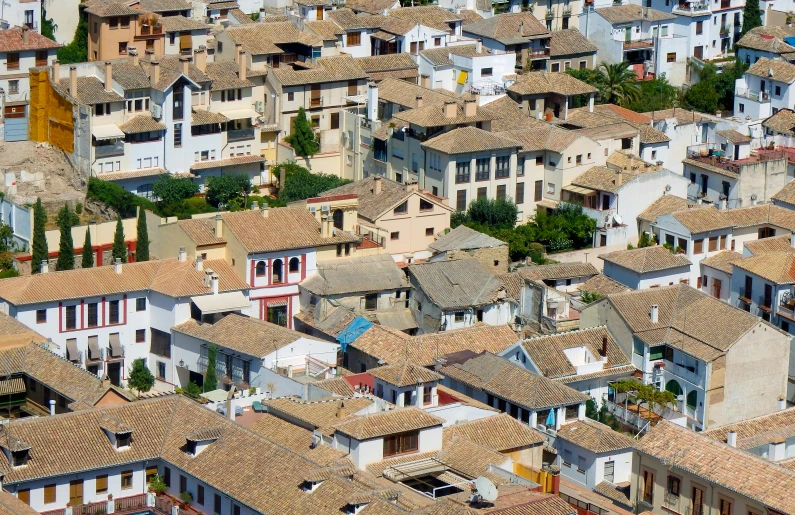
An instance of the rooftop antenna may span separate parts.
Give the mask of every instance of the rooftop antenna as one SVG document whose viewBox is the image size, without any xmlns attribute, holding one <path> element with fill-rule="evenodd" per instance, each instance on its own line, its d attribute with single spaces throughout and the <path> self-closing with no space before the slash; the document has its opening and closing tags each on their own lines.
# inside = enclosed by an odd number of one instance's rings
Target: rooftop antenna
<svg viewBox="0 0 795 515">
<path fill-rule="evenodd" d="M 498 498 L 498 489 L 491 480 L 483 476 L 479 476 L 475 481 L 474 488 L 475 489 L 470 498 L 470 505 L 476 505 L 484 501 L 492 503 Z"/>
</svg>

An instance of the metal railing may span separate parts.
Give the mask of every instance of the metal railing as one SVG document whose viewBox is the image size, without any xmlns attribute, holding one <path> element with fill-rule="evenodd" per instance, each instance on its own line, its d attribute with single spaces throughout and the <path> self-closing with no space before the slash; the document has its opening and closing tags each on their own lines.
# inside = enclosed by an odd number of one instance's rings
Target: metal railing
<svg viewBox="0 0 795 515">
<path fill-rule="evenodd" d="M 710 11 L 710 7 L 708 3 L 680 3 L 674 7 L 673 11 L 674 13 L 679 12 L 690 13 L 706 11 Z"/>
<path fill-rule="evenodd" d="M 255 135 L 255 131 L 253 127 L 248 128 L 236 129 L 231 129 L 227 131 L 227 141 L 237 141 L 253 139 Z"/>
<path fill-rule="evenodd" d="M 476 172 L 475 176 L 475 180 L 477 181 L 481 181 L 490 180 L 491 175 L 491 171 L 489 170 L 487 171 L 480 171 Z"/>
<path fill-rule="evenodd" d="M 471 178 L 470 172 L 465 174 L 456 174 L 455 179 L 456 184 L 460 183 L 469 183 Z"/>
<path fill-rule="evenodd" d="M 118 156 L 124 154 L 124 141 L 119 141 L 114 143 L 106 145 L 99 145 L 95 146 L 95 155 L 97 158 L 104 157 Z"/>
<path fill-rule="evenodd" d="M 761 91 L 749 89 L 737 89 L 734 96 L 739 96 L 750 100 L 754 100 L 760 102 L 770 102 L 770 92 L 766 91 Z"/>
</svg>

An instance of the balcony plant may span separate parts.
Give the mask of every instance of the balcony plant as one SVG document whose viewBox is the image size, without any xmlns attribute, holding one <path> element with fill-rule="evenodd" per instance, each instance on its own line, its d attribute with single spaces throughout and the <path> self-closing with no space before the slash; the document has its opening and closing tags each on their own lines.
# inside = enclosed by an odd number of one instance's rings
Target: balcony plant
<svg viewBox="0 0 795 515">
<path fill-rule="evenodd" d="M 159 496 L 166 492 L 168 488 L 163 479 L 159 474 L 155 474 L 151 480 L 148 485 L 149 491 Z"/>
<path fill-rule="evenodd" d="M 551 19 L 554 17 L 554 13 L 553 12 L 548 10 L 545 15 L 546 20 L 547 19 Z"/>
<path fill-rule="evenodd" d="M 182 508 L 184 509 L 188 507 L 192 501 L 192 495 L 191 493 L 187 491 L 182 491 L 184 492 L 181 492 L 179 497 L 182 502 Z"/>
</svg>

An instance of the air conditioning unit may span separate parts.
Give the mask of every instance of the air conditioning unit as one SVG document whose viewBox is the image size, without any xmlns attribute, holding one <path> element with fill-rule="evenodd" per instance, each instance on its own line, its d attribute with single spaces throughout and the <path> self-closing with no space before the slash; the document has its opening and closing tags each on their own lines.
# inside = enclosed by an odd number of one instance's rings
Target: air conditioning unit
<svg viewBox="0 0 795 515">
<path fill-rule="evenodd" d="M 309 212 L 311 213 L 315 213 L 317 209 L 316 206 L 309 206 Z"/>
<path fill-rule="evenodd" d="M 256 112 L 261 114 L 264 113 L 264 108 L 265 104 L 264 101 L 258 101 L 256 102 L 255 103 L 255 110 Z"/>
<path fill-rule="evenodd" d="M 158 119 L 162 118 L 162 113 L 163 109 L 161 105 L 152 103 L 151 108 L 151 114 L 153 118 Z"/>
<path fill-rule="evenodd" d="M 327 205 L 322 205 L 321 208 L 321 212 L 330 212 L 330 207 Z"/>
</svg>

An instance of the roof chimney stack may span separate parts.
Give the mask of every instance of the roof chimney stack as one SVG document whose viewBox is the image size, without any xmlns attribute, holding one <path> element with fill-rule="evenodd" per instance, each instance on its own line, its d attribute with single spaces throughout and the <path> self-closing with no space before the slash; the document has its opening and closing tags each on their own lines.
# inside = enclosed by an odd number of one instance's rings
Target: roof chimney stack
<svg viewBox="0 0 795 515">
<path fill-rule="evenodd" d="M 180 72 L 187 77 L 189 73 L 190 62 L 191 58 L 188 56 L 180 56 L 179 60 L 180 64 Z"/>
<path fill-rule="evenodd" d="M 263 218 L 268 218 L 269 214 L 269 207 L 267 203 L 263 202 L 260 206 L 260 213 Z"/>
<path fill-rule="evenodd" d="M 247 72 L 246 60 L 245 52 L 242 48 L 238 48 L 238 66 L 239 64 L 238 76 L 240 80 L 246 80 Z"/>
<path fill-rule="evenodd" d="M 156 60 L 150 61 L 151 69 L 151 73 L 150 75 L 152 86 L 156 86 L 159 81 L 160 75 L 160 62 Z"/>
<path fill-rule="evenodd" d="M 211 283 L 212 293 L 214 294 L 218 294 L 219 290 L 219 277 L 217 274 L 213 273 L 211 277 Z"/>
<path fill-rule="evenodd" d="M 206 50 L 206 46 L 200 45 L 197 50 L 194 51 L 194 64 L 200 71 L 204 72 L 206 69 L 207 55 Z"/>
<path fill-rule="evenodd" d="M 477 110 L 477 100 L 473 99 L 465 100 L 464 105 L 464 115 L 467 117 L 472 117 L 476 116 Z"/>
<path fill-rule="evenodd" d="M 203 271 L 203 260 L 200 254 L 196 257 L 195 263 L 195 267 L 196 271 L 201 272 Z"/>
<path fill-rule="evenodd" d="M 736 447 L 737 439 L 737 434 L 735 430 L 732 429 L 727 432 L 726 443 L 732 447 Z"/>
<path fill-rule="evenodd" d="M 179 247 L 178 260 L 180 262 L 184 262 L 187 260 L 187 256 L 186 249 L 184 246 Z"/>
<path fill-rule="evenodd" d="M 779 411 L 785 410 L 787 406 L 786 398 L 783 396 L 779 396 L 777 402 L 777 407 Z"/>
<path fill-rule="evenodd" d="M 60 79 L 60 63 L 58 59 L 57 58 L 52 60 L 52 80 L 56 83 L 58 83 Z"/>
<path fill-rule="evenodd" d="M 30 28 L 26 25 L 22 27 L 22 41 L 25 46 L 29 45 L 29 38 Z"/>
<path fill-rule="evenodd" d="M 607 346 L 608 340 L 607 336 L 603 336 L 602 340 L 601 355 L 603 357 L 607 357 Z"/>
<path fill-rule="evenodd" d="M 328 219 L 329 219 L 328 215 L 324 214 L 321 217 L 320 227 L 321 237 L 323 238 L 327 238 L 329 237 L 328 230 Z"/>
<path fill-rule="evenodd" d="M 382 191 L 382 185 L 383 181 L 382 177 L 378 176 L 375 176 L 373 180 L 373 191 L 374 195 L 380 195 Z"/>
<path fill-rule="evenodd" d="M 138 66 L 139 64 L 139 58 L 138 54 L 137 49 L 136 47 L 127 47 L 127 53 L 129 57 L 130 61 L 130 63 L 134 66 Z"/>
<path fill-rule="evenodd" d="M 69 93 L 71 96 L 76 98 L 77 94 L 77 69 L 74 65 L 69 67 Z"/>
<path fill-rule="evenodd" d="M 446 101 L 444 104 L 444 118 L 452 118 L 456 117 L 457 111 L 457 101 Z"/>
<path fill-rule="evenodd" d="M 243 51 L 242 47 L 242 43 L 236 43 L 235 47 L 235 62 L 239 64 L 241 53 Z"/>
<path fill-rule="evenodd" d="M 114 270 L 116 274 L 121 274 L 122 272 L 122 265 L 121 258 L 116 258 L 114 262 Z"/>
<path fill-rule="evenodd" d="M 423 96 L 419 95 L 418 94 L 415 98 L 416 104 L 416 108 L 420 108 L 423 107 L 424 102 L 423 101 Z"/>
<path fill-rule="evenodd" d="M 651 323 L 658 323 L 659 306 L 657 305 L 651 305 L 650 314 L 650 319 Z"/>
<path fill-rule="evenodd" d="M 40 265 L 40 274 L 44 274 L 49 272 L 49 261 L 45 259 L 46 260 L 41 260 Z"/>
<path fill-rule="evenodd" d="M 105 92 L 112 92 L 112 61 L 105 61 Z"/>
</svg>

